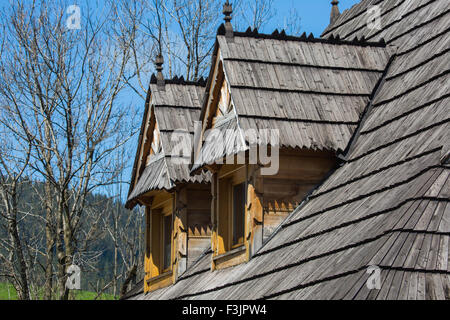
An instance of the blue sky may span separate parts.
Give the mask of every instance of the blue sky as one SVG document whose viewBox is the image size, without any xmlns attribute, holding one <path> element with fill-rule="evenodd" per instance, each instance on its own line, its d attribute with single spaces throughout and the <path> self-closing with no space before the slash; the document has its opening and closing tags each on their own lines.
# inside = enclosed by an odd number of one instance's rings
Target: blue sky
<svg viewBox="0 0 450 320">
<path fill-rule="evenodd" d="M 300 26 L 301 32 L 312 33 L 318 38 L 329 24 L 331 9 L 331 0 L 274 0 L 274 7 L 276 14 L 261 32 L 268 33 L 272 33 L 273 30 L 277 29 L 282 30 L 285 24 L 285 17 L 289 16 L 289 11 L 295 8 L 301 20 Z M 345 10 L 360 2 L 359 0 L 339 0 L 339 8 L 341 13 Z M 138 138 L 136 135 L 130 142 L 127 149 L 130 154 L 131 158 L 133 158 L 135 153 Z M 144 102 L 139 99 L 136 99 L 138 113 L 143 112 Z M 126 179 L 131 176 L 131 172 L 132 162 L 130 162 L 128 167 L 124 174 L 124 178 Z M 219 25 L 223 21 L 218 21 Z M 138 106 L 142 103 L 142 108 Z M 237 30 L 241 32 L 246 30 Z"/>
<path fill-rule="evenodd" d="M 266 27 L 267 31 L 282 27 L 283 23 L 283 17 L 288 16 L 292 6 L 296 9 L 301 18 L 301 26 L 302 32 L 306 32 L 308 35 L 311 31 L 318 38 L 328 25 L 331 11 L 331 0 L 275 0 L 274 5 L 277 12 L 276 16 L 272 19 L 271 23 Z M 339 8 L 341 12 L 360 2 L 359 0 L 339 0 Z"/>
<path fill-rule="evenodd" d="M 331 8 L 331 0 L 274 0 L 273 5 L 274 5 L 275 15 L 261 32 L 267 33 L 271 33 L 276 29 L 282 30 L 286 24 L 286 20 L 290 13 L 294 7 L 301 20 L 300 25 L 300 32 L 313 33 L 317 38 L 325 29 L 329 23 Z M 130 107 L 136 111 L 136 115 L 138 119 L 137 125 L 140 125 L 142 115 L 144 108 L 144 101 L 138 97 L 130 90 L 125 90 L 121 96 L 120 100 L 124 107 Z M 126 145 L 126 151 L 131 159 L 124 173 L 124 179 L 129 181 L 137 143 L 138 137 L 134 136 Z M 339 0 L 339 8 L 341 12 L 355 5 L 360 0 Z M 100 5 L 104 4 L 104 0 L 95 0 L 90 3 L 92 9 Z M 11 0 L 0 0 L 0 9 L 3 9 Z M 73 4 L 80 1 L 73 0 Z M 218 24 L 223 23 L 221 19 Z M 244 29 L 238 31 L 245 31 L 246 25 Z"/>
</svg>

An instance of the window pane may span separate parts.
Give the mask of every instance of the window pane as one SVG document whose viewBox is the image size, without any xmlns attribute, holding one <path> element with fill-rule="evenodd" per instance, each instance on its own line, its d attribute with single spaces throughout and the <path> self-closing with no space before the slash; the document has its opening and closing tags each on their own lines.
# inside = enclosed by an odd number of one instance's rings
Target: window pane
<svg viewBox="0 0 450 320">
<path fill-rule="evenodd" d="M 169 268 L 171 264 L 171 240 L 172 222 L 171 215 L 166 215 L 168 216 L 164 216 L 163 225 L 164 235 L 164 242 L 163 247 L 164 245 L 164 250 L 163 254 L 164 256 L 164 260 L 163 269 L 165 270 Z"/>
<path fill-rule="evenodd" d="M 244 230 L 245 222 L 244 218 L 245 214 L 245 183 L 233 186 L 233 245 L 242 244 L 244 241 Z"/>
</svg>

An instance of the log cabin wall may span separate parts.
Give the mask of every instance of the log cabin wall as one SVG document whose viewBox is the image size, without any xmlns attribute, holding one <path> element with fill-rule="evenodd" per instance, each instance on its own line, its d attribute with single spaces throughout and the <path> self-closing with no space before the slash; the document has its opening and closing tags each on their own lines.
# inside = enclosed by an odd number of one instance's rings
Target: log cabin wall
<svg viewBox="0 0 450 320">
<path fill-rule="evenodd" d="M 187 266 L 191 266 L 204 252 L 210 248 L 211 244 L 211 193 L 209 184 L 193 184 L 188 186 L 187 195 L 188 199 L 187 210 L 188 216 L 187 220 L 188 230 L 188 238 L 187 251 L 188 255 Z"/>
<path fill-rule="evenodd" d="M 213 180 L 212 193 L 214 200 L 212 219 L 214 223 L 212 241 L 213 255 L 212 270 L 227 268 L 248 261 L 259 249 L 272 233 L 282 222 L 300 203 L 313 188 L 322 181 L 329 171 L 335 167 L 336 161 L 334 154 L 330 152 L 295 149 L 282 149 L 280 153 L 280 165 L 278 173 L 272 176 L 262 176 L 259 165 L 223 165 L 215 174 Z M 244 211 L 244 233 L 242 241 L 235 242 L 234 236 L 236 227 L 234 212 L 236 208 L 236 197 L 235 190 L 240 184 L 244 184 L 243 195 L 245 206 Z"/>
<path fill-rule="evenodd" d="M 259 177 L 263 180 L 256 190 L 263 207 L 263 240 L 265 241 L 280 224 L 301 202 L 305 197 L 316 185 L 320 183 L 327 173 L 335 166 L 336 162 L 334 155 L 330 152 L 320 151 L 286 149 L 280 151 L 280 165 L 278 174 L 274 176 L 269 176 Z"/>
</svg>

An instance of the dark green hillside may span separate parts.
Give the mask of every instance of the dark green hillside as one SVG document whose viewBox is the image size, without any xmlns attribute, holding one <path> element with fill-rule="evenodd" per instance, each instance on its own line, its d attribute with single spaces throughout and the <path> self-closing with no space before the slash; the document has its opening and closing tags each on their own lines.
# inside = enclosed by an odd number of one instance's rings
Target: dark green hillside
<svg viewBox="0 0 450 320">
<path fill-rule="evenodd" d="M 142 245 L 142 238 L 140 226 L 142 226 L 142 215 L 137 211 L 130 212 L 124 208 L 123 204 L 105 196 L 90 194 L 80 222 L 80 232 L 76 233 L 75 240 L 77 252 L 74 257 L 75 263 L 81 267 L 81 287 L 83 292 L 77 292 L 75 298 L 93 299 L 102 288 L 107 287 L 103 292 L 112 298 L 113 289 L 112 282 L 114 275 L 114 242 L 111 235 L 114 231 L 114 216 L 118 216 L 117 227 L 118 237 L 117 264 L 117 272 L 118 276 L 116 294 L 119 294 L 122 283 L 127 275 L 127 268 L 134 263 L 139 263 L 143 260 L 140 257 Z M 19 210 L 21 217 L 19 227 L 23 240 L 28 246 L 28 253 L 35 256 L 28 260 L 33 266 L 33 272 L 34 280 L 38 285 L 42 285 L 43 273 L 43 267 L 46 259 L 42 254 L 34 254 L 38 252 L 45 252 L 45 245 L 46 241 L 44 227 L 45 211 L 40 197 L 44 192 L 44 185 L 38 182 L 30 183 L 21 183 L 20 191 L 20 206 Z M 17 298 L 14 288 L 11 286 L 8 294 L 8 279 L 0 277 L 0 299 Z M 0 239 L 7 239 L 7 234 L 5 220 L 0 217 Z M 54 277 L 53 281 L 56 290 L 57 276 L 57 262 L 54 257 L 53 269 Z M 0 246 L 0 253 L 7 256 L 6 252 Z M 54 248 L 54 255 L 56 258 L 56 248 Z M 122 258 L 122 251 L 126 256 Z M 125 259 L 128 265 L 123 264 Z M 4 209 L 0 204 L 0 210 Z"/>
</svg>

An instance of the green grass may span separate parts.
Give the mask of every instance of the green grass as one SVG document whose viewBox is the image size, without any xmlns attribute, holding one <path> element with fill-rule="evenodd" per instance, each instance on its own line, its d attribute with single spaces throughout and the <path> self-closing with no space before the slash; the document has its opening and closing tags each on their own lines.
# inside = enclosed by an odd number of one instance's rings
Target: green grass
<svg viewBox="0 0 450 320">
<path fill-rule="evenodd" d="M 0 300 L 17 300 L 17 295 L 16 291 L 12 285 L 10 284 L 4 283 L 0 283 Z M 74 300 L 94 300 L 94 298 L 98 295 L 94 292 L 84 291 L 73 290 L 75 291 L 70 292 L 74 295 Z M 96 300 L 114 300 L 114 296 L 110 294 L 103 294 Z"/>
<path fill-rule="evenodd" d="M 94 292 L 83 291 L 79 291 L 73 291 L 74 295 L 75 293 L 75 300 L 94 300 L 94 298 L 98 295 Z M 115 300 L 113 295 L 104 293 L 98 298 L 96 299 L 99 300 Z"/>
<path fill-rule="evenodd" d="M 10 284 L 4 283 L 0 283 L 0 300 L 17 300 L 17 296 L 16 291 L 12 285 Z"/>
</svg>

